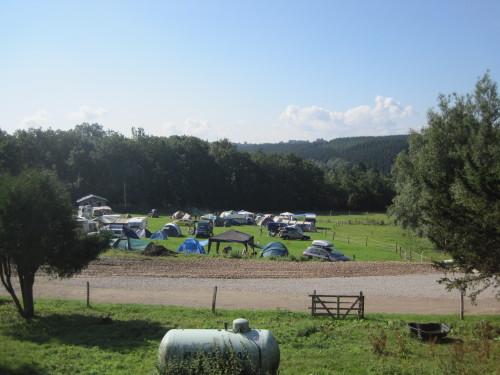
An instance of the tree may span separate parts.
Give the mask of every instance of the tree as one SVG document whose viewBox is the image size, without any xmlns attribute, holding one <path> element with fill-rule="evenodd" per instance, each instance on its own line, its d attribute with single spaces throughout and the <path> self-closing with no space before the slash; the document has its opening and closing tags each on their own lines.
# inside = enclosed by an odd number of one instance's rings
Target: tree
<svg viewBox="0 0 500 375">
<path fill-rule="evenodd" d="M 0 179 L 0 276 L 2 283 L 11 296 L 20 314 L 28 319 L 34 316 L 33 288 L 36 272 L 42 267 L 48 272 L 61 277 L 68 277 L 81 270 L 102 251 L 108 246 L 108 239 L 105 235 L 87 236 L 81 234 L 72 215 L 72 208 L 67 192 L 52 172 L 39 170 L 26 170 L 16 176 L 5 176 Z M 17 274 L 22 300 L 20 300 L 12 283 L 13 274 Z"/>
<path fill-rule="evenodd" d="M 397 194 L 391 209 L 399 223 L 421 231 L 440 249 L 447 251 L 453 256 L 455 265 L 464 273 L 463 277 L 442 279 L 450 288 L 471 289 L 472 300 L 488 286 L 498 287 L 500 283 L 500 101 L 496 84 L 487 72 L 477 83 L 474 93 L 462 96 L 456 94 L 439 97 L 439 109 L 428 112 L 428 127 L 410 137 L 410 147 L 407 153 L 399 154 L 394 170 Z"/>
</svg>

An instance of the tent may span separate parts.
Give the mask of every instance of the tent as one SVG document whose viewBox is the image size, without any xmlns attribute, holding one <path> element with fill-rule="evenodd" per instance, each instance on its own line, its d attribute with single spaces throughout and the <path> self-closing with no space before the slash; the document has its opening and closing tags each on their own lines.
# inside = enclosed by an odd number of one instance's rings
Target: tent
<svg viewBox="0 0 500 375">
<path fill-rule="evenodd" d="M 180 229 L 179 225 L 178 225 L 174 223 L 168 223 L 164 225 L 163 230 L 165 230 L 168 236 L 175 237 L 181 237 L 182 235 L 181 229 Z"/>
<path fill-rule="evenodd" d="M 167 240 L 168 238 L 168 233 L 166 229 L 161 229 L 151 234 L 150 239 L 153 240 Z"/>
<path fill-rule="evenodd" d="M 288 250 L 284 244 L 280 242 L 271 242 L 262 248 L 261 257 L 268 257 L 272 256 L 277 257 L 284 256 L 288 256 L 289 254 Z"/>
<path fill-rule="evenodd" d="M 177 252 L 181 253 L 190 254 L 204 254 L 206 253 L 204 248 L 200 243 L 198 240 L 192 238 L 188 238 L 181 244 L 177 250 Z"/>
<path fill-rule="evenodd" d="M 267 226 L 267 224 L 273 220 L 273 216 L 269 214 L 267 214 L 261 217 L 257 220 L 257 225 L 263 226 Z"/>
<path fill-rule="evenodd" d="M 147 229 L 140 229 L 136 231 L 137 236 L 140 238 L 147 238 L 151 237 L 152 233 Z"/>
<path fill-rule="evenodd" d="M 112 241 L 111 245 L 113 248 L 117 248 L 125 250 L 134 251 L 143 251 L 150 243 L 150 241 L 143 240 L 139 239 L 130 238 L 122 239 L 124 238 L 120 239 L 117 239 Z"/>
<path fill-rule="evenodd" d="M 134 239 L 139 239 L 139 238 L 135 231 L 134 231 L 126 226 L 123 227 L 123 232 L 125 236 Z"/>
<path fill-rule="evenodd" d="M 254 243 L 254 237 L 245 233 L 233 230 L 231 230 L 209 238 L 208 249 L 208 253 L 210 253 L 212 243 L 216 242 L 216 250 L 219 254 L 220 243 L 241 243 L 245 245 L 245 248 L 248 252 L 248 244 L 252 249 L 253 254 L 255 254 Z"/>
</svg>

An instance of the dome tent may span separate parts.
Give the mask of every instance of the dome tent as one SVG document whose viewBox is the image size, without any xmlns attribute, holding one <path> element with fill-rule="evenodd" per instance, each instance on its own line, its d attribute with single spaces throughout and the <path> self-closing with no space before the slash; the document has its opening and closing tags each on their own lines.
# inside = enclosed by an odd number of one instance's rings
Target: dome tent
<svg viewBox="0 0 500 375">
<path fill-rule="evenodd" d="M 181 253 L 190 254 L 204 254 L 206 253 L 204 248 L 200 243 L 198 240 L 192 238 L 188 238 L 181 244 L 177 250 L 177 252 Z"/>
<path fill-rule="evenodd" d="M 268 257 L 273 256 L 275 257 L 288 256 L 289 254 L 288 250 L 284 244 L 280 242 L 270 242 L 262 248 L 261 257 Z"/>
</svg>

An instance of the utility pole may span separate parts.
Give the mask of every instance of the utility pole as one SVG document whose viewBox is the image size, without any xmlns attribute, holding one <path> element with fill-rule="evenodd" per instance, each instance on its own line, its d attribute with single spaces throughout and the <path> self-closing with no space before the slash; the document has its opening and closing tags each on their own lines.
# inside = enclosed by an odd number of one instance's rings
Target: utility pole
<svg viewBox="0 0 500 375">
<path fill-rule="evenodd" d="M 126 210 L 127 205 L 126 194 L 126 182 L 124 182 L 123 185 L 124 191 L 123 189 L 124 199 L 124 207 Z"/>
</svg>

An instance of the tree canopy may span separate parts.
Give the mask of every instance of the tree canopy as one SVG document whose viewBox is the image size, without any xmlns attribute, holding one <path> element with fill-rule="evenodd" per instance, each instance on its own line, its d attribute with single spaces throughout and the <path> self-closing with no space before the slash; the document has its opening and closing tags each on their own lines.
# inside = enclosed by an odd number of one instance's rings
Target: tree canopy
<svg viewBox="0 0 500 375">
<path fill-rule="evenodd" d="M 43 168 L 52 170 L 67 187 L 73 201 L 85 195 L 92 193 L 106 197 L 115 209 L 127 210 L 164 209 L 169 211 L 199 209 L 219 210 L 224 209 L 273 210 L 361 210 L 366 211 L 385 210 L 393 195 L 390 181 L 385 175 L 362 166 L 335 159 L 324 162 L 307 160 L 292 154 L 273 154 L 240 152 L 235 145 L 226 140 L 211 142 L 188 136 L 160 137 L 146 134 L 142 129 L 133 129 L 131 138 L 105 129 L 98 124 L 81 124 L 68 131 L 33 129 L 16 131 L 13 135 L 0 132 L 0 172 L 15 174 L 26 168 Z M 124 206 L 124 190 L 126 190 L 126 209 Z"/>
<path fill-rule="evenodd" d="M 399 155 L 394 168 L 395 186 L 397 194 L 390 211 L 401 225 L 417 230 L 430 238 L 437 248 L 447 251 L 453 256 L 454 263 L 465 273 L 464 277 L 443 280 L 451 287 L 473 288 L 472 298 L 489 285 L 499 286 L 500 279 L 500 100 L 495 83 L 487 73 L 477 83 L 474 93 L 463 96 L 455 94 L 440 97 L 438 110 L 428 111 L 428 126 L 419 133 L 412 134 L 408 151 Z"/>
<path fill-rule="evenodd" d="M 107 248 L 108 239 L 105 235 L 85 236 L 77 230 L 69 197 L 64 187 L 57 179 L 51 171 L 25 170 L 17 176 L 3 176 L 0 180 L 0 277 L 3 284 L 13 299 L 21 315 L 30 319 L 34 314 L 33 287 L 36 272 L 42 267 L 48 272 L 61 277 L 67 277 L 81 270 L 102 251 Z M 17 274 L 22 300 L 18 298 L 11 278 Z"/>
</svg>

